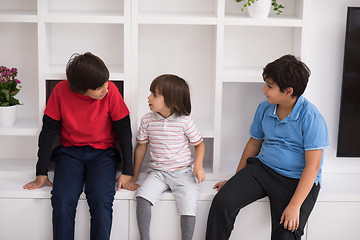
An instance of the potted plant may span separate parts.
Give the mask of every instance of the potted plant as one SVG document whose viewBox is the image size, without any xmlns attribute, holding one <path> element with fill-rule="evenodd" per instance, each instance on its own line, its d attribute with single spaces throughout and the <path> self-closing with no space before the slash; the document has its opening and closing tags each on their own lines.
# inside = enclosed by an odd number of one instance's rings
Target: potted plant
<svg viewBox="0 0 360 240">
<path fill-rule="evenodd" d="M 16 115 L 16 105 L 20 105 L 20 101 L 14 97 L 19 93 L 21 86 L 19 86 L 20 80 L 16 78 L 18 72 L 16 68 L 12 68 L 10 69 L 4 66 L 0 66 L 0 126 L 7 127 L 13 125 L 15 121 Z"/>
<path fill-rule="evenodd" d="M 250 17 L 261 18 L 266 18 L 270 11 L 271 6 L 274 12 L 275 11 L 277 15 L 280 15 L 285 7 L 277 2 L 279 0 L 234 0 L 238 3 L 244 3 L 244 4 L 241 9 L 242 12 L 246 8 L 248 8 L 248 12 Z"/>
</svg>

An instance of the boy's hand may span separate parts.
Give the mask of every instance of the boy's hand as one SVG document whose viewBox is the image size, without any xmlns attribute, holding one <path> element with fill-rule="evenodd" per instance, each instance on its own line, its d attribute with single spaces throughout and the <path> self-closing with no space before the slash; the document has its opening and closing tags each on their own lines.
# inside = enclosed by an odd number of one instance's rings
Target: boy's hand
<svg viewBox="0 0 360 240">
<path fill-rule="evenodd" d="M 219 182 L 214 185 L 213 189 L 216 189 L 218 191 L 224 186 L 227 181 L 228 180 L 224 180 L 224 181 Z"/>
<path fill-rule="evenodd" d="M 195 176 L 198 180 L 198 182 L 199 184 L 204 181 L 206 176 L 204 168 L 201 166 L 197 167 L 195 164 L 193 172 Z"/>
<path fill-rule="evenodd" d="M 132 182 L 132 176 L 122 174 L 117 181 L 117 191 L 119 191 L 122 189 L 120 188 L 126 189 L 131 191 L 135 191 L 141 185 L 136 184 L 133 180 Z"/>
<path fill-rule="evenodd" d="M 44 175 L 38 175 L 34 181 L 30 182 L 23 186 L 24 190 L 25 189 L 31 190 L 43 187 L 44 185 L 48 185 L 48 186 L 52 187 L 53 185 L 48 178 L 48 176 Z"/>
<path fill-rule="evenodd" d="M 292 232 L 298 229 L 299 225 L 299 221 L 300 207 L 298 207 L 294 205 L 289 204 L 285 209 L 282 215 L 280 220 L 280 224 L 283 224 L 284 228 L 287 229 Z"/>
</svg>

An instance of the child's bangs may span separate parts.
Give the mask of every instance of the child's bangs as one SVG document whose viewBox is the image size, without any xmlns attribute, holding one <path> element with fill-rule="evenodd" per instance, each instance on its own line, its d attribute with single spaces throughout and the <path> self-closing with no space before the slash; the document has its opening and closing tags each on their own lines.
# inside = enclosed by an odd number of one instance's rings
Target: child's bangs
<svg viewBox="0 0 360 240">
<path fill-rule="evenodd" d="M 156 79 L 151 83 L 150 87 L 150 91 L 153 93 L 157 92 L 158 94 L 162 94 L 163 90 L 162 92 L 162 86 L 161 79 L 158 78 Z"/>
</svg>

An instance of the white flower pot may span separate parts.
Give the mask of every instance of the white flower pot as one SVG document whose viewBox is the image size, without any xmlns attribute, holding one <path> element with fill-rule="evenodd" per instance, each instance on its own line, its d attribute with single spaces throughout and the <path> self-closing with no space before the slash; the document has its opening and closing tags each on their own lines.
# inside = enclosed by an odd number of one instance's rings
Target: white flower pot
<svg viewBox="0 0 360 240">
<path fill-rule="evenodd" d="M 255 1 L 252 5 L 247 7 L 249 16 L 253 18 L 267 18 L 270 12 L 271 8 L 271 0 L 255 0 Z"/>
<path fill-rule="evenodd" d="M 16 118 L 16 105 L 12 106 L 0 107 L 0 127 L 8 127 L 12 126 L 15 122 Z"/>
</svg>

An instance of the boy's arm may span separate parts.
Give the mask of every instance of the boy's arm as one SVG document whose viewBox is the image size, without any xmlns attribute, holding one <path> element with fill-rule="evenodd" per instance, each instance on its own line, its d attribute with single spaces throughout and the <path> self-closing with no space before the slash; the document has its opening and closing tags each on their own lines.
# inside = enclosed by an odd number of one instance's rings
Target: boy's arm
<svg viewBox="0 0 360 240">
<path fill-rule="evenodd" d="M 236 173 L 238 172 L 246 166 L 246 162 L 249 157 L 255 157 L 259 154 L 262 144 L 263 140 L 260 140 L 250 137 L 245 147 L 239 163 Z"/>
<path fill-rule="evenodd" d="M 138 179 L 140 172 L 141 167 L 147 150 L 147 143 L 138 143 L 135 149 L 134 158 L 134 174 L 132 179 L 134 182 Z"/>
<path fill-rule="evenodd" d="M 42 129 L 39 135 L 38 146 L 39 147 L 38 152 L 38 160 L 36 166 L 36 179 L 23 186 L 23 188 L 31 190 L 33 189 L 40 188 L 45 185 L 53 186 L 49 180 L 47 174 L 48 170 L 47 168 L 51 155 L 51 150 L 52 146 L 61 126 L 61 122 L 53 119 L 45 114 L 44 113 L 43 120 L 43 124 Z"/>
<path fill-rule="evenodd" d="M 122 155 L 123 170 L 121 174 L 131 176 L 133 175 L 132 152 L 133 149 L 132 144 L 132 136 L 130 120 L 129 114 L 123 118 L 119 120 L 115 121 L 112 122 L 114 131 L 120 144 L 120 148 Z"/>
<path fill-rule="evenodd" d="M 194 174 L 197 179 L 198 179 L 198 183 L 200 183 L 205 180 L 205 175 L 206 177 L 205 171 L 203 167 L 203 161 L 205 153 L 205 145 L 203 141 L 196 145 L 195 148 L 195 153 L 194 170 Z"/>
<path fill-rule="evenodd" d="M 117 181 L 117 190 L 119 191 L 123 188 L 128 190 L 135 191 L 138 187 L 131 181 L 133 173 L 132 152 L 133 148 L 132 147 L 132 136 L 130 120 L 130 116 L 128 115 L 123 118 L 119 120 L 112 122 L 114 131 L 120 144 L 120 148 L 122 155 L 123 170 L 122 173 Z"/>
<path fill-rule="evenodd" d="M 259 154 L 262 144 L 263 140 L 260 140 L 250 137 L 245 147 L 236 171 L 236 173 L 238 172 L 245 167 L 247 163 L 246 162 L 249 157 L 255 157 Z M 219 191 L 227 181 L 227 180 L 224 181 L 216 183 L 214 187 L 212 187 L 218 191 Z"/>
<path fill-rule="evenodd" d="M 293 231 L 297 229 L 299 225 L 299 221 L 300 209 L 302 204 L 308 195 L 312 188 L 319 171 L 321 160 L 323 149 L 315 150 L 305 151 L 305 167 L 302 174 L 297 187 L 294 194 L 291 199 L 288 205 L 285 209 L 282 215 L 280 220 L 280 224 L 284 223 L 284 228 Z"/>
</svg>

